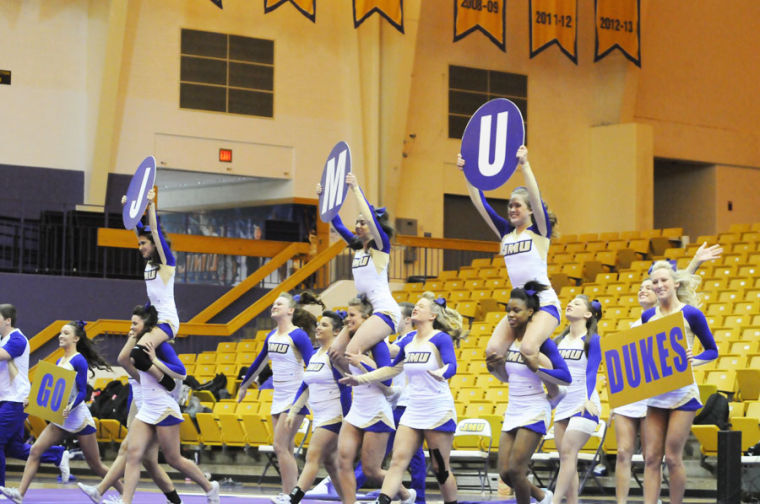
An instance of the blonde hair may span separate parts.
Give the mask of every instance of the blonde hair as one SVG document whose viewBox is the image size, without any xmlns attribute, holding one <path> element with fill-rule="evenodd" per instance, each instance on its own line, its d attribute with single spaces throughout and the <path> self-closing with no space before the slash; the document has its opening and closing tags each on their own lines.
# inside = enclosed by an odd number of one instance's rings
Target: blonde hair
<svg viewBox="0 0 760 504">
<path fill-rule="evenodd" d="M 436 297 L 434 293 L 430 291 L 425 291 L 421 297 L 431 302 L 431 311 L 437 316 L 433 322 L 434 328 L 448 333 L 454 341 L 458 341 L 460 338 L 465 337 L 468 331 L 463 328 L 463 317 L 455 310 L 451 308 L 442 306 L 436 302 Z"/>
<path fill-rule="evenodd" d="M 692 274 L 685 270 L 674 270 L 671 264 L 668 261 L 660 260 L 654 263 L 651 269 L 650 275 L 656 271 L 662 269 L 667 270 L 670 274 L 674 282 L 678 284 L 676 291 L 676 296 L 681 303 L 699 307 L 701 303 L 698 295 L 696 291 L 702 280 L 699 275 Z"/>
</svg>

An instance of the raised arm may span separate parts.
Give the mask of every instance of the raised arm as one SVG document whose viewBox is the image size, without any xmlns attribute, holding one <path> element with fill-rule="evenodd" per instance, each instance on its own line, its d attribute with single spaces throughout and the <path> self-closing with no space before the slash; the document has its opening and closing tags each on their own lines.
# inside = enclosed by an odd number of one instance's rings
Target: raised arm
<svg viewBox="0 0 760 504">
<path fill-rule="evenodd" d="M 358 208 L 360 213 L 366 218 L 371 235 L 377 247 L 384 252 L 390 253 L 390 238 L 382 229 L 378 221 L 372 208 L 358 184 L 356 178 L 352 173 L 348 173 L 346 177 L 346 182 L 356 198 Z"/>
<path fill-rule="evenodd" d="M 157 216 L 155 203 L 154 201 L 155 193 L 152 188 L 148 194 L 148 213 L 149 223 L 156 248 L 162 263 L 171 266 L 176 266 L 176 261 L 172 253 L 168 244 L 165 239 L 161 230 L 159 220 Z"/>
<path fill-rule="evenodd" d="M 511 231 L 512 227 L 507 220 L 503 218 L 489 205 L 483 192 L 475 187 L 465 178 L 468 193 L 473 204 L 478 212 L 487 224 L 498 237 L 500 239 Z M 464 159 L 458 153 L 457 164 L 460 170 L 463 170 L 464 164 Z"/>
<path fill-rule="evenodd" d="M 529 195 L 530 203 L 539 233 L 543 236 L 550 237 L 551 233 L 551 228 L 547 217 L 547 213 L 542 200 L 537 182 L 528 161 L 528 151 L 525 146 L 521 146 L 517 151 L 518 165 L 523 174 L 525 185 Z"/>
<path fill-rule="evenodd" d="M 719 259 L 724 249 L 718 244 L 708 247 L 705 241 L 698 249 L 686 269 L 691 274 L 695 274 L 699 267 L 706 261 Z"/>
</svg>

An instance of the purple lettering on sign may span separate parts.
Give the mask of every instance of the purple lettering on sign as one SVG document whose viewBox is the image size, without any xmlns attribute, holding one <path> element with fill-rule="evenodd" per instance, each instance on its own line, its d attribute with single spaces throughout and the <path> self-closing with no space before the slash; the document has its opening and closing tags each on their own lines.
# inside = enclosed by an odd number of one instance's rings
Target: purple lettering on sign
<svg viewBox="0 0 760 504">
<path fill-rule="evenodd" d="M 156 159 L 152 156 L 148 156 L 140 164 L 132 178 L 128 187 L 126 195 L 127 200 L 122 211 L 123 222 L 126 229 L 134 229 L 144 213 L 148 203 L 147 194 L 154 185 L 156 172 Z"/>
<path fill-rule="evenodd" d="M 351 155 L 349 146 L 346 142 L 340 141 L 334 146 L 329 155 L 325 164 L 320 182 L 322 190 L 319 196 L 319 211 L 320 217 L 323 222 L 330 222 L 338 213 L 345 199 L 347 193 L 346 176 L 351 170 Z"/>
<path fill-rule="evenodd" d="M 482 105 L 473 115 L 466 126 L 462 139 L 461 154 L 465 161 L 464 172 L 467 179 L 473 186 L 484 191 L 498 188 L 510 178 L 517 165 L 516 152 L 524 142 L 525 130 L 521 112 L 513 102 L 504 98 L 497 98 Z"/>
</svg>

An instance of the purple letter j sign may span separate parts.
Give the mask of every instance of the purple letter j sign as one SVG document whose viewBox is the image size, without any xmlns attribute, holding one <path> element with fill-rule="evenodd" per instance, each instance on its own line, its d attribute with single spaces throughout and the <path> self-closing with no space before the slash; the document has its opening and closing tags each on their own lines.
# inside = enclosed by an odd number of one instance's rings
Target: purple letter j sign
<svg viewBox="0 0 760 504">
<path fill-rule="evenodd" d="M 524 141 L 524 126 L 521 113 L 515 103 L 503 98 L 499 98 L 490 101 L 480 107 L 469 120 L 462 139 L 461 154 L 465 161 L 464 173 L 467 179 L 472 185 L 484 191 L 498 188 L 510 178 L 517 165 L 516 153 Z"/>
</svg>

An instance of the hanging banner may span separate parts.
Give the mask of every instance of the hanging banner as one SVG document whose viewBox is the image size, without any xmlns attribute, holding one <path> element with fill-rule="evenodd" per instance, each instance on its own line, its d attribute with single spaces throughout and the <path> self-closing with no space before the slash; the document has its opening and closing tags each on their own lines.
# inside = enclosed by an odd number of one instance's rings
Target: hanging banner
<svg viewBox="0 0 760 504">
<path fill-rule="evenodd" d="M 454 43 L 478 29 L 503 51 L 505 51 L 505 20 L 506 0 L 454 0 Z"/>
<path fill-rule="evenodd" d="M 530 0 L 530 57 L 532 58 L 551 45 L 556 44 L 565 55 L 577 65 L 577 0 Z"/>
<path fill-rule="evenodd" d="M 615 49 L 619 49 L 628 59 L 641 68 L 640 47 L 640 0 L 595 0 L 595 63 Z"/>
<path fill-rule="evenodd" d="M 264 0 L 264 5 L 265 13 L 268 13 L 276 9 L 286 3 L 290 3 L 305 16 L 313 22 L 315 22 L 316 14 L 316 0 Z"/>
<path fill-rule="evenodd" d="M 370 16 L 376 12 L 382 16 L 397 29 L 404 34 L 403 19 L 403 0 L 353 0 L 353 7 L 354 25 L 356 29 Z"/>
<path fill-rule="evenodd" d="M 645 399 L 686 386 L 694 382 L 694 377 L 686 352 L 688 348 L 684 327 L 684 319 L 681 311 L 667 316 L 601 340 L 601 348 L 606 372 L 609 402 L 611 409 Z"/>
</svg>

